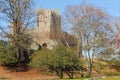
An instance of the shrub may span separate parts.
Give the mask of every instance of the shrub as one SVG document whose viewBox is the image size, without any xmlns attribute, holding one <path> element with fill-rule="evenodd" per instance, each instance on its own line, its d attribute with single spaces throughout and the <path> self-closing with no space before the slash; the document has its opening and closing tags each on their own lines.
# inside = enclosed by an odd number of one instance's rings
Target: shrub
<svg viewBox="0 0 120 80">
<path fill-rule="evenodd" d="M 0 59 L 3 65 L 7 66 L 11 66 L 9 65 L 16 63 L 17 59 L 16 61 L 14 50 L 13 47 L 7 45 L 7 46 L 2 47 L 4 46 L 0 47 Z"/>
<path fill-rule="evenodd" d="M 63 73 L 64 71 L 67 72 L 69 77 L 72 78 L 73 76 L 72 70 L 77 69 L 78 66 L 80 66 L 80 62 L 78 57 L 76 56 L 71 48 L 68 48 L 64 46 L 58 46 L 56 47 L 52 50 L 44 50 L 38 51 L 33 54 L 31 58 L 30 66 L 32 66 L 34 68 L 40 69 L 49 68 L 51 70 L 55 71 L 57 75 L 61 78 L 63 78 Z"/>
<path fill-rule="evenodd" d="M 31 55 L 31 60 L 29 64 L 31 67 L 39 70 L 47 67 L 47 62 L 48 64 L 47 60 L 48 62 L 48 55 L 51 51 L 52 50 L 48 50 L 44 49 L 46 50 L 39 50 L 35 52 L 35 53 Z"/>
</svg>

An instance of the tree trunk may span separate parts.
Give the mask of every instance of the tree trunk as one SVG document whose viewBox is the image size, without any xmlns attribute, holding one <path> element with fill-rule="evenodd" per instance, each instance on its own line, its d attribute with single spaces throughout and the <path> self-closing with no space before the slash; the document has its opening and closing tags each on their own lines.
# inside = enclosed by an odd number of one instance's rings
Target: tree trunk
<svg viewBox="0 0 120 80">
<path fill-rule="evenodd" d="M 63 72 L 64 71 L 60 70 L 60 78 L 63 79 Z"/>
<path fill-rule="evenodd" d="M 88 77 L 90 77 L 92 73 L 92 60 L 90 56 L 90 51 L 88 49 L 88 61 L 89 59 L 88 63 L 89 61 L 88 66 Z"/>
</svg>

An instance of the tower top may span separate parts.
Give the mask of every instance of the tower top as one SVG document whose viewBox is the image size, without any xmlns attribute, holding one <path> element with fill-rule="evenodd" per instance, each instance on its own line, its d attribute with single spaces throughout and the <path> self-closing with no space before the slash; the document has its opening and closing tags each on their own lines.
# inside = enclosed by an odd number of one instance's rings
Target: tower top
<svg viewBox="0 0 120 80">
<path fill-rule="evenodd" d="M 42 13 L 46 14 L 53 13 L 59 15 L 60 15 L 60 10 L 58 9 L 40 9 L 37 11 L 37 15 L 41 14 Z"/>
</svg>

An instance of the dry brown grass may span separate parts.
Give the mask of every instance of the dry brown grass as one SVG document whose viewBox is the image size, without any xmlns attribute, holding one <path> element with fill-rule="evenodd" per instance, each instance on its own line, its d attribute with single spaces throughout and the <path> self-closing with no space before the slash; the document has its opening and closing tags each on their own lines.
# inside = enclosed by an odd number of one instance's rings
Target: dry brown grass
<svg viewBox="0 0 120 80">
<path fill-rule="evenodd" d="M 37 73 L 37 71 L 32 69 L 27 71 L 28 72 L 14 72 L 9 70 L 5 68 L 0 66 L 0 80 L 43 80 L 50 79 L 48 80 L 58 78 L 56 76 L 50 75 L 46 75 L 41 73 Z"/>
</svg>

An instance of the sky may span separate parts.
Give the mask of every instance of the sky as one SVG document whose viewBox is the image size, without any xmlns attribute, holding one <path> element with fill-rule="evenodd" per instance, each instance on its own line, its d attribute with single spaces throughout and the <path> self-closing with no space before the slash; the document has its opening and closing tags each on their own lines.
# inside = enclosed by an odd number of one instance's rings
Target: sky
<svg viewBox="0 0 120 80">
<path fill-rule="evenodd" d="M 84 0 L 34 0 L 35 2 L 34 1 L 35 6 L 37 9 L 42 8 L 46 8 L 50 9 L 48 8 L 55 9 L 60 9 L 61 15 L 63 13 L 67 5 L 77 5 L 81 3 L 82 1 L 86 1 Z M 87 5 L 88 4 L 91 4 L 95 6 L 96 7 L 101 8 L 108 13 L 113 16 L 120 16 L 120 0 L 86 0 Z"/>
</svg>

